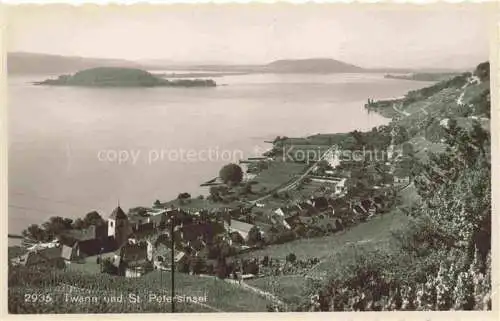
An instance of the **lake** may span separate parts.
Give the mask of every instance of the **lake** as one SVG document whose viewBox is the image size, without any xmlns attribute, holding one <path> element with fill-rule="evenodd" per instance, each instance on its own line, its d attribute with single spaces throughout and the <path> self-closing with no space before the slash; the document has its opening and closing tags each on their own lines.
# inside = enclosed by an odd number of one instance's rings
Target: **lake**
<svg viewBox="0 0 500 321">
<path fill-rule="evenodd" d="M 40 223 L 54 215 L 73 218 L 80 217 L 95 209 L 106 218 L 118 203 L 125 209 L 139 205 L 150 206 L 155 200 L 166 201 L 176 197 L 181 192 L 188 192 L 195 196 L 206 191 L 198 184 L 216 176 L 221 166 L 238 158 L 258 155 L 271 146 L 263 141 L 274 139 L 277 135 L 300 136 L 321 133 L 347 132 L 356 129 L 365 130 L 388 122 L 375 113 L 368 114 L 363 107 L 368 98 L 377 99 L 400 96 L 411 90 L 426 86 L 430 83 L 400 80 L 384 79 L 382 74 L 281 75 L 275 74 L 253 74 L 216 77 L 217 83 L 223 85 L 216 88 L 90 88 L 34 86 L 29 82 L 45 79 L 49 76 L 12 76 L 9 80 L 9 233 L 19 233 L 31 223 Z"/>
</svg>

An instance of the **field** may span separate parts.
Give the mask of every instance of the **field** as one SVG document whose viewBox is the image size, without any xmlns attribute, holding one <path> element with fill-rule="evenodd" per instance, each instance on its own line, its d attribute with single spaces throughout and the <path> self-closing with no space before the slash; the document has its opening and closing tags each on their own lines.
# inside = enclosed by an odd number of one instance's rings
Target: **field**
<svg viewBox="0 0 500 321">
<path fill-rule="evenodd" d="M 278 198 L 270 197 L 259 202 L 265 204 L 265 209 L 269 210 L 273 210 L 280 207 L 288 205 L 293 201 L 299 200 L 303 200 L 307 199 L 315 193 L 321 186 L 325 185 L 325 183 L 313 182 L 307 182 L 309 183 L 304 183 L 301 189 L 292 189 L 287 192 L 288 198 L 284 197 Z M 258 207 L 255 211 L 261 211 Z M 333 184 L 327 184 L 333 187 Z"/>
<path fill-rule="evenodd" d="M 381 215 L 375 216 L 370 220 L 353 227 L 348 230 L 343 231 L 327 236 L 308 239 L 302 239 L 278 245 L 272 245 L 266 248 L 243 255 L 249 257 L 262 257 L 266 255 L 278 259 L 284 259 L 288 254 L 294 252 L 298 259 L 317 258 L 322 258 L 327 257 L 348 244 L 368 242 L 375 243 L 389 241 L 391 237 L 391 229 L 399 227 L 407 222 L 407 218 L 397 210 Z"/>
<path fill-rule="evenodd" d="M 252 292 L 241 289 L 236 286 L 211 276 L 206 277 L 177 273 L 175 277 L 175 282 L 177 290 L 177 294 L 189 296 L 206 295 L 208 299 L 206 304 L 214 308 L 227 312 L 236 312 L 267 311 L 266 307 L 270 302 L 264 298 Z M 168 291 L 171 285 L 170 280 L 171 276 L 170 272 L 163 272 L 155 271 L 144 276 L 139 282 L 151 285 L 152 288 L 159 287 Z"/>
<path fill-rule="evenodd" d="M 162 302 L 151 299 L 153 295 L 160 297 L 164 295 L 169 296 L 171 287 L 171 273 L 164 271 L 155 271 L 138 278 L 129 278 L 117 277 L 104 274 L 77 274 L 65 272 L 47 275 L 41 284 L 33 286 L 29 285 L 17 285 L 9 287 L 9 302 L 33 313 L 40 312 L 47 308 L 49 312 L 115 312 L 119 311 L 130 312 L 170 312 L 170 302 Z M 247 312 L 258 311 L 265 312 L 270 301 L 256 293 L 244 289 L 214 277 L 204 277 L 178 273 L 175 277 L 176 296 L 190 297 L 206 297 L 206 302 L 199 304 L 188 302 L 178 305 L 179 311 L 192 312 L 216 311 L 221 312 Z M 78 302 L 68 303 L 64 301 L 66 293 L 71 293 L 71 296 L 95 296 L 100 300 L 105 297 L 120 297 L 129 298 L 131 294 L 141 298 L 141 302 L 136 302 L 127 305 L 127 302 L 113 302 L 109 310 L 99 311 L 104 307 L 84 305 Z M 55 302 L 50 307 L 33 304 L 23 304 L 19 302 L 27 292 L 36 293 L 53 293 Z"/>
<path fill-rule="evenodd" d="M 266 306 L 270 302 L 254 293 L 243 290 L 214 277 L 195 276 L 178 272 L 175 276 L 175 285 L 179 295 L 193 296 L 198 295 L 202 296 L 206 294 L 208 298 L 207 304 L 218 310 L 235 312 L 242 311 L 266 311 Z M 127 284 L 126 288 L 149 289 L 152 291 L 170 291 L 171 285 L 171 274 L 167 271 L 154 271 L 136 279 L 125 279 L 123 283 L 121 278 L 115 278 L 117 284 L 117 288 L 121 288 L 120 283 Z M 99 274 L 101 269 L 96 263 L 96 257 L 90 257 L 82 264 L 73 263 L 68 267 L 68 271 L 76 271 L 91 275 Z M 106 277 L 106 275 L 100 274 L 100 277 Z M 196 308 L 207 309 L 199 306 Z"/>
<path fill-rule="evenodd" d="M 271 162 L 268 169 L 262 171 L 253 179 L 256 183 L 252 188 L 254 191 L 259 192 L 264 188 L 268 191 L 271 191 L 286 183 L 294 178 L 305 170 L 306 166 L 305 164 L 296 163 L 290 162 Z"/>
<path fill-rule="evenodd" d="M 441 153 L 445 151 L 446 145 L 442 143 L 434 143 L 428 140 L 421 136 L 418 136 L 413 138 L 409 141 L 413 146 L 416 153 L 416 157 L 425 162 L 428 158 L 428 153 L 437 153 L 435 154 Z"/>
<path fill-rule="evenodd" d="M 342 267 L 342 261 L 334 259 L 336 254 L 349 255 L 355 256 L 358 249 L 379 248 L 391 248 L 392 231 L 407 223 L 408 219 L 398 209 L 386 214 L 377 216 L 346 231 L 337 233 L 333 235 L 309 239 L 303 239 L 284 244 L 271 246 L 265 249 L 246 254 L 247 257 L 260 257 L 267 255 L 274 259 L 284 260 L 289 253 L 295 253 L 298 259 L 318 258 L 322 261 L 304 275 L 291 275 L 271 276 L 247 281 L 248 284 L 272 293 L 287 303 L 297 303 L 301 297 L 302 290 L 304 289 L 309 278 L 323 278 L 332 269 Z"/>
<path fill-rule="evenodd" d="M 331 189 L 329 190 L 334 190 L 336 184 L 332 182 L 327 182 L 329 183 L 324 182 L 310 181 L 311 182 L 304 183 L 300 189 L 295 189 L 289 192 L 292 198 L 295 199 L 306 199 L 315 194 L 322 187 L 327 187 Z"/>
<path fill-rule="evenodd" d="M 285 276 L 271 277 L 273 276 L 259 278 L 245 281 L 250 285 L 268 292 L 272 293 L 278 297 L 282 300 L 287 303 L 294 303 L 298 302 L 301 298 L 301 292 L 306 284 L 307 280 L 304 276 L 296 275 L 287 275 Z"/>
<path fill-rule="evenodd" d="M 405 204 L 410 206 L 417 206 L 420 201 L 420 197 L 417 192 L 416 188 L 413 183 L 408 186 L 402 190 L 400 191 L 401 201 Z"/>
</svg>

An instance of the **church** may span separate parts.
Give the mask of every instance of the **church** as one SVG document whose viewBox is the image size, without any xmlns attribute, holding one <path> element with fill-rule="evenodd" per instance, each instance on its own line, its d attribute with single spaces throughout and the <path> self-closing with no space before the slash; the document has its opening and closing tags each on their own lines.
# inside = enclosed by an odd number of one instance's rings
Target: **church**
<svg viewBox="0 0 500 321">
<path fill-rule="evenodd" d="M 119 205 L 112 212 L 109 217 L 107 221 L 108 229 L 108 237 L 113 239 L 115 241 L 118 248 L 124 245 L 127 241 L 129 237 L 133 232 L 131 223 L 129 221 L 128 217 Z"/>
<path fill-rule="evenodd" d="M 112 212 L 105 223 L 101 225 L 92 225 L 85 229 L 77 230 L 69 230 L 64 233 L 58 238 L 60 243 L 64 245 L 72 248 L 70 257 L 81 257 L 92 256 L 117 250 L 126 244 L 129 238 L 132 234 L 131 224 L 127 216 L 120 206 L 117 206 Z"/>
</svg>

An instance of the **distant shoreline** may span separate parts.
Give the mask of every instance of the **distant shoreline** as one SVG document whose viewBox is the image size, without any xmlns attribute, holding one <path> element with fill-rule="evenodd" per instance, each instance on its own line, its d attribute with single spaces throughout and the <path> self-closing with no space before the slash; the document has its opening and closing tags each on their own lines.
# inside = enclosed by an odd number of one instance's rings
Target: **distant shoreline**
<svg viewBox="0 0 500 321">
<path fill-rule="evenodd" d="M 32 83 L 35 85 L 61 86 L 83 87 L 173 87 L 217 87 L 216 82 L 211 79 L 189 79 L 169 80 L 161 78 L 141 69 L 131 68 L 103 67 L 98 67 L 79 71 L 72 75 L 61 75 L 54 79 L 48 79 Z"/>
<path fill-rule="evenodd" d="M 163 78 L 215 78 L 227 76 L 234 76 L 247 75 L 251 73 L 245 72 L 222 72 L 218 73 L 212 72 L 203 73 L 203 72 L 178 73 L 172 72 L 174 73 L 154 73 L 153 71 L 152 75 Z"/>
</svg>

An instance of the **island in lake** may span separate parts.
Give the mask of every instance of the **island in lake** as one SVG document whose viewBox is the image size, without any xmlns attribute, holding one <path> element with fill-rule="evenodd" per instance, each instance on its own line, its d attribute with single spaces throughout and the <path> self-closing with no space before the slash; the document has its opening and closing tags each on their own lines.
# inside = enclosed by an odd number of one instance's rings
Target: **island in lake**
<svg viewBox="0 0 500 321">
<path fill-rule="evenodd" d="M 189 79 L 169 80 L 158 77 L 144 70 L 133 68 L 109 67 L 97 67 L 76 72 L 74 75 L 62 75 L 55 79 L 47 79 L 43 81 L 33 83 L 36 85 L 71 86 L 102 87 L 216 87 L 216 82 L 210 79 Z"/>
</svg>

